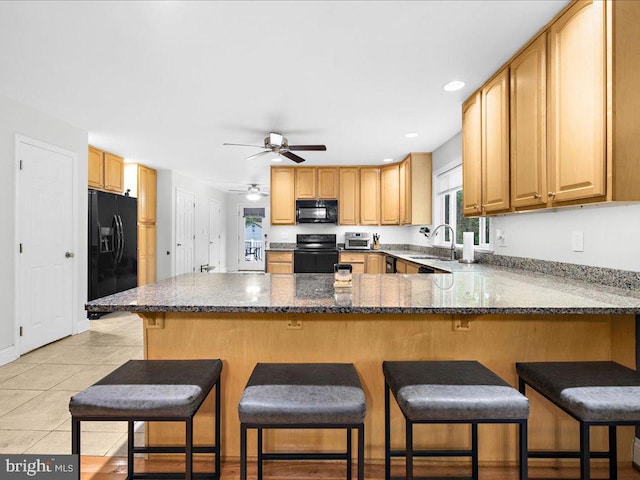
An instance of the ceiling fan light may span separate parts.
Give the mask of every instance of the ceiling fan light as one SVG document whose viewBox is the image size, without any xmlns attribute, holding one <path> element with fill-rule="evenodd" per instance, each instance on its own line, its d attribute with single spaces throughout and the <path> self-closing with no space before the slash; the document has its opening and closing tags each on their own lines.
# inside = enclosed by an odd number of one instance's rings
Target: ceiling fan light
<svg viewBox="0 0 640 480">
<path fill-rule="evenodd" d="M 252 192 L 250 192 L 250 193 L 246 195 L 247 200 L 254 201 L 256 201 L 260 199 L 261 197 L 258 193 Z"/>
<path fill-rule="evenodd" d="M 271 132 L 273 133 L 270 133 L 270 141 L 271 145 L 281 146 L 283 143 L 283 138 L 284 138 L 281 134 L 275 133 Z"/>
<path fill-rule="evenodd" d="M 408 132 L 403 135 L 407 138 L 414 138 L 418 136 L 419 134 L 416 132 Z"/>
</svg>

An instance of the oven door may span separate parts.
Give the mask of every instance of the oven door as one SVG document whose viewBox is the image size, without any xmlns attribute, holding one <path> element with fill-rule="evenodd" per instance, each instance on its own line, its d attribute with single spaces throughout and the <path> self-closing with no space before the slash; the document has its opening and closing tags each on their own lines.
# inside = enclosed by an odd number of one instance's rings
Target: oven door
<svg viewBox="0 0 640 480">
<path fill-rule="evenodd" d="M 338 251 L 294 251 L 294 273 L 334 273 L 334 264 L 338 263 Z"/>
</svg>

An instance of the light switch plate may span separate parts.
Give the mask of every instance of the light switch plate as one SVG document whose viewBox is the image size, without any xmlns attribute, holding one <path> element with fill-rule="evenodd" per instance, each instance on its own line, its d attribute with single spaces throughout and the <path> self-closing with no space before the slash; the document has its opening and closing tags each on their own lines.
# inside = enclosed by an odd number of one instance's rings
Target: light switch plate
<svg viewBox="0 0 640 480">
<path fill-rule="evenodd" d="M 577 252 L 583 252 L 584 250 L 584 235 L 582 231 L 573 231 L 572 234 L 571 238 L 572 246 L 572 251 Z"/>
</svg>

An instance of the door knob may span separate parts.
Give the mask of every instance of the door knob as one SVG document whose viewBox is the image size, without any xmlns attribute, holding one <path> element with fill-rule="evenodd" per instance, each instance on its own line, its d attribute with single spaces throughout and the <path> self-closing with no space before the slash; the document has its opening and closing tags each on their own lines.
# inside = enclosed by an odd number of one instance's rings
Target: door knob
<svg viewBox="0 0 640 480">
<path fill-rule="evenodd" d="M 66 258 L 72 258 L 74 257 L 74 253 L 70 252 L 66 252 L 65 255 Z"/>
<path fill-rule="evenodd" d="M 182 246 L 182 244 L 181 243 L 177 243 L 177 246 Z"/>
</svg>

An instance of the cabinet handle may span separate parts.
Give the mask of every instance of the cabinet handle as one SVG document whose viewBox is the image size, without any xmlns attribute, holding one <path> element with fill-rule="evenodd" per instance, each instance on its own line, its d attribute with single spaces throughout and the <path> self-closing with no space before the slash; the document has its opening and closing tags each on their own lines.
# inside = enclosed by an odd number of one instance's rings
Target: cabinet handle
<svg viewBox="0 0 640 480">
<path fill-rule="evenodd" d="M 553 197 L 557 194 L 554 192 L 548 192 L 547 196 L 549 197 Z"/>
<path fill-rule="evenodd" d="M 534 194 L 534 198 L 536 199 L 540 199 L 541 198 L 541 194 L 536 194 L 538 193 Z"/>
</svg>

